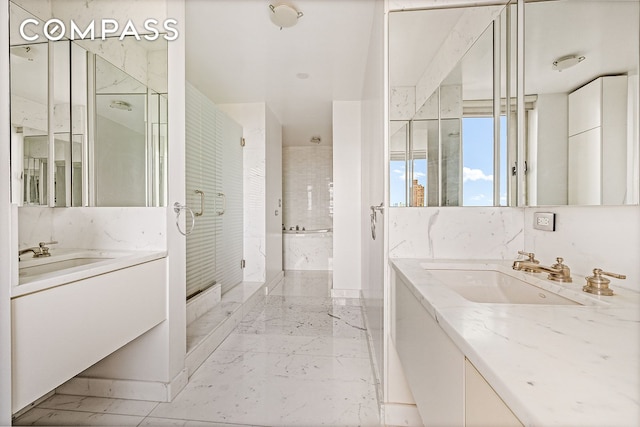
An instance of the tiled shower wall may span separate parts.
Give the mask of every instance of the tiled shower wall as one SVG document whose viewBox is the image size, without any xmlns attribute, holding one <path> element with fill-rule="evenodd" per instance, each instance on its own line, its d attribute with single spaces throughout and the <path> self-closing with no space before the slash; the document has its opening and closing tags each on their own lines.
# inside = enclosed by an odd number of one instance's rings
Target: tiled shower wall
<svg viewBox="0 0 640 427">
<path fill-rule="evenodd" d="M 283 147 L 283 224 L 287 229 L 298 226 L 307 230 L 332 228 L 333 202 L 332 192 L 333 172 L 332 147 L 320 146 L 296 147 Z"/>
</svg>

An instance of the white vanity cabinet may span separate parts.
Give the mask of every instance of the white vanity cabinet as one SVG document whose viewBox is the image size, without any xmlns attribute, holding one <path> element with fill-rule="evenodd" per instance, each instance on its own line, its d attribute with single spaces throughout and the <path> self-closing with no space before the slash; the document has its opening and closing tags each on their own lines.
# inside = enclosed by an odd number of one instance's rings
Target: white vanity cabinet
<svg viewBox="0 0 640 427">
<path fill-rule="evenodd" d="M 167 259 L 162 258 L 13 298 L 11 302 L 12 316 L 12 404 L 14 413 L 83 371 L 124 345 L 167 319 L 167 283 L 166 279 Z"/>
<path fill-rule="evenodd" d="M 627 102 L 628 80 L 626 75 L 600 77 L 569 94 L 568 109 L 568 159 L 568 202 L 573 205 L 615 205 L 624 204 L 626 191 L 627 117 Z"/>
<path fill-rule="evenodd" d="M 493 427 L 522 426 L 522 424 L 477 370 L 442 329 L 436 321 L 411 291 L 409 286 L 397 275 L 393 281 L 393 315 L 391 333 L 404 372 L 424 425 L 437 427 L 454 426 Z"/>
</svg>

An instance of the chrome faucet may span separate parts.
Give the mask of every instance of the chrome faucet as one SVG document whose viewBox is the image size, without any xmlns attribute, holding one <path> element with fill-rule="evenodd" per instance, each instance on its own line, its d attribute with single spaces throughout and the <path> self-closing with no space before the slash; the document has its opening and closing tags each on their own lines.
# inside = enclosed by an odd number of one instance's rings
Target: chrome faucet
<svg viewBox="0 0 640 427">
<path fill-rule="evenodd" d="M 49 242 L 40 242 L 37 247 L 32 247 L 23 249 L 18 251 L 19 257 L 28 252 L 32 252 L 34 258 L 51 256 L 50 249 L 47 245 L 55 244 L 59 243 L 56 241 Z"/>
<path fill-rule="evenodd" d="M 18 253 L 19 257 L 26 253 L 31 252 L 33 253 L 33 257 L 37 257 L 41 256 L 42 252 L 41 253 L 40 247 L 32 247 L 24 249 L 18 251 Z"/>
<path fill-rule="evenodd" d="M 572 280 L 569 267 L 563 264 L 563 258 L 560 257 L 556 258 L 557 263 L 549 267 L 545 266 L 526 260 L 518 260 L 514 261 L 512 269 L 520 271 L 537 272 L 545 272 L 549 273 L 547 278 L 554 281 L 567 283 L 572 282 Z"/>
</svg>

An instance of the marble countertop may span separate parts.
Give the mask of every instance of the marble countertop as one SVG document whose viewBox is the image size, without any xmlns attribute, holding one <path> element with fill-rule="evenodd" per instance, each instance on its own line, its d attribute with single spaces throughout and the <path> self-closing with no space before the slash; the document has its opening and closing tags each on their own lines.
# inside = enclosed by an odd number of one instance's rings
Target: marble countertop
<svg viewBox="0 0 640 427">
<path fill-rule="evenodd" d="M 610 285 L 616 294 L 610 297 L 600 297 L 582 292 L 584 277 L 573 274 L 573 283 L 560 284 L 546 280 L 546 274 L 517 272 L 511 269 L 511 261 L 441 261 L 414 259 L 392 259 L 391 266 L 409 284 L 414 295 L 522 422 L 527 426 L 637 426 L 640 422 L 640 293 L 617 287 L 615 278 Z M 428 268 L 441 269 L 488 269 L 502 271 L 515 277 L 534 278 L 536 285 L 580 302 L 585 306 L 475 303 L 465 299 L 429 274 Z"/>
<path fill-rule="evenodd" d="M 21 277 L 17 281 L 18 285 L 12 287 L 11 298 L 15 298 L 91 277 L 166 257 L 167 251 L 131 251 L 97 250 L 56 248 L 51 250 L 51 256 L 44 258 L 28 258 L 19 262 L 18 269 L 69 260 L 76 258 L 95 258 L 100 260 L 92 263 L 34 275 Z"/>
</svg>

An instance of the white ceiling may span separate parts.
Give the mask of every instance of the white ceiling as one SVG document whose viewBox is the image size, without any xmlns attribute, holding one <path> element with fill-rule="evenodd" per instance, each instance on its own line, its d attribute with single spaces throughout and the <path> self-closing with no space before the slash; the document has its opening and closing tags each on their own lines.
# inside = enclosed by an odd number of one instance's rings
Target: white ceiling
<svg viewBox="0 0 640 427">
<path fill-rule="evenodd" d="M 270 4 L 277 5 L 283 3 L 278 0 L 187 0 L 186 5 L 186 25 L 185 34 L 187 58 L 187 79 L 217 104 L 265 102 L 277 116 L 283 126 L 283 145 L 307 145 L 312 136 L 321 136 L 323 145 L 332 145 L 332 100 L 361 100 L 375 0 L 295 0 L 288 3 L 304 14 L 295 26 L 281 30 L 270 21 Z M 298 73 L 305 73 L 310 76 L 306 79 L 297 78 Z"/>
</svg>

